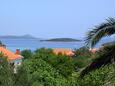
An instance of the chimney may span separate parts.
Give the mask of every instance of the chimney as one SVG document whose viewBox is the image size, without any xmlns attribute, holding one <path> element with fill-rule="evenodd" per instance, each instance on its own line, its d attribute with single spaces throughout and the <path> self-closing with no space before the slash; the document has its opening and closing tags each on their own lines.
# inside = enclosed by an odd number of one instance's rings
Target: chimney
<svg viewBox="0 0 115 86">
<path fill-rule="evenodd" d="M 15 55 L 16 54 L 20 55 L 21 53 L 20 49 L 16 49 Z"/>
</svg>

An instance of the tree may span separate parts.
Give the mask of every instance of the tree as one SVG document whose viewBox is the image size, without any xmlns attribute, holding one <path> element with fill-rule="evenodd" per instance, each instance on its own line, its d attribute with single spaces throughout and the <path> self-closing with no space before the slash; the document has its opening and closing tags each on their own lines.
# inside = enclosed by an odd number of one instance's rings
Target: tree
<svg viewBox="0 0 115 86">
<path fill-rule="evenodd" d="M 0 45 L 2 45 L 2 42 L 0 40 Z"/>
<path fill-rule="evenodd" d="M 88 47 L 82 46 L 84 47 L 82 47 L 78 49 L 74 50 L 74 57 L 81 57 L 79 56 L 91 57 L 92 53 L 90 52 Z"/>
<path fill-rule="evenodd" d="M 23 59 L 28 59 L 32 58 L 33 54 L 31 50 L 23 50 L 21 53 L 21 55 L 25 58 Z"/>
<path fill-rule="evenodd" d="M 46 61 L 53 66 L 56 70 L 58 70 L 60 74 L 64 76 L 66 78 L 70 76 L 71 76 L 72 73 L 75 72 L 76 69 L 76 65 L 74 64 L 76 64 L 74 60 L 72 59 L 74 58 L 68 57 L 69 56 L 58 54 L 60 55 L 54 55 L 56 56 L 52 55 L 52 57 L 51 57 Z"/>
<path fill-rule="evenodd" d="M 100 39 L 106 36 L 110 36 L 114 34 L 115 34 L 115 19 L 111 18 L 108 18 L 106 23 L 102 23 L 101 25 L 97 26 L 91 31 L 89 31 L 88 36 L 87 34 L 86 41 L 87 45 L 91 46 L 89 47 L 91 48 L 95 46 L 99 41 Z M 86 69 L 82 71 L 81 76 L 83 76 L 88 73 L 90 72 L 88 71 L 91 71 L 95 69 L 99 68 L 103 65 L 105 65 L 112 62 L 110 61 L 113 60 L 115 61 L 115 45 L 114 43 L 111 45 L 107 45 L 102 48 L 99 52 L 98 58 L 95 59 L 94 62 L 91 63 Z"/>
<path fill-rule="evenodd" d="M 16 84 L 16 86 L 70 86 L 65 78 L 58 73 L 52 66 L 43 60 L 39 58 L 40 59 L 33 59 L 29 60 L 29 59 L 24 60 L 22 64 L 19 68 L 17 75 Z"/>
<path fill-rule="evenodd" d="M 14 82 L 13 81 L 14 76 L 13 78 L 13 71 L 6 58 L 4 57 L 0 57 L 0 86 L 13 86 Z"/>
<path fill-rule="evenodd" d="M 27 70 L 25 70 L 25 67 L 22 63 L 22 66 L 19 66 L 17 71 L 18 71 L 15 75 L 15 86 L 30 86 L 29 83 L 29 81 L 27 75 Z"/>
<path fill-rule="evenodd" d="M 88 32 L 87 36 L 85 42 L 86 40 L 86 44 L 90 46 L 90 48 L 94 47 L 100 40 L 102 38 L 106 36 L 110 36 L 114 34 L 115 34 L 115 19 L 111 18 L 107 19 L 107 22 L 106 23 L 102 23 L 102 24 L 98 26 L 94 26 L 96 27 L 92 30 Z"/>
<path fill-rule="evenodd" d="M 58 72 L 62 75 L 67 78 L 69 76 L 74 72 L 76 67 L 74 59 L 71 57 L 64 55 L 61 54 L 57 55 L 53 53 L 52 49 L 47 49 L 44 48 L 36 50 L 35 54 L 35 58 L 38 59 L 40 58 L 45 61 L 49 64 L 54 68 L 57 70 L 58 70 Z"/>
<path fill-rule="evenodd" d="M 110 64 L 103 66 L 98 69 L 97 69 L 94 71 L 93 71 L 81 78 L 78 77 L 77 80 L 78 84 L 79 82 L 78 86 L 115 86 L 115 62 L 111 63 L 113 64 Z"/>
</svg>

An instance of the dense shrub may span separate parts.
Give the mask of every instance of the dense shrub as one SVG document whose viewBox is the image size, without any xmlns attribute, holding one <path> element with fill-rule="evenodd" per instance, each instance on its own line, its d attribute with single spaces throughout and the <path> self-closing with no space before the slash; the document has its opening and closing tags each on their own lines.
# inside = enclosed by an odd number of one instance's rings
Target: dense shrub
<svg viewBox="0 0 115 86">
<path fill-rule="evenodd" d="M 68 80 L 66 79 L 62 76 L 50 65 L 41 59 L 32 59 L 30 60 L 25 60 L 22 65 L 20 69 L 18 70 L 19 76 L 22 72 L 23 76 L 22 74 L 22 77 L 18 77 L 18 81 L 21 81 L 23 82 L 18 83 L 21 84 L 17 86 L 73 86 L 75 85 L 71 85 L 70 81 L 66 81 Z M 23 77 L 27 77 L 25 79 L 21 78 Z M 26 72 L 21 71 L 23 70 L 26 70 Z M 23 74 L 24 73 L 26 74 L 26 76 Z M 24 81 L 21 80 L 26 80 Z"/>
<path fill-rule="evenodd" d="M 33 54 L 31 50 L 23 50 L 21 53 L 21 54 L 24 58 L 25 59 L 31 59 L 33 55 Z"/>
<path fill-rule="evenodd" d="M 84 68 L 85 67 L 92 62 L 92 58 L 93 54 L 91 53 L 87 47 L 82 47 L 79 49 L 77 49 L 74 51 L 75 55 L 73 56 L 73 60 L 74 59 L 76 63 L 76 67 L 80 68 Z"/>
<path fill-rule="evenodd" d="M 115 63 L 111 64 L 108 65 L 104 66 L 103 66 L 100 68 L 96 70 L 91 72 L 83 77 L 82 79 L 78 79 L 77 82 L 79 83 L 78 86 L 114 86 L 115 84 Z"/>
<path fill-rule="evenodd" d="M 81 78 L 80 75 L 81 71 L 76 72 L 75 67 L 77 66 L 75 65 L 80 65 L 79 68 L 85 67 L 86 64 L 90 64 L 88 63 L 92 60 L 88 58 L 90 57 L 85 57 L 81 55 L 77 56 L 76 58 L 63 55 L 59 54 L 60 55 L 55 55 L 52 51 L 51 49 L 47 49 L 41 48 L 43 49 L 40 49 L 35 52 L 31 52 L 31 58 L 28 58 L 24 59 L 21 66 L 19 66 L 16 74 L 13 74 L 13 72 L 12 68 L 9 64 L 6 59 L 0 59 L 1 63 L 0 68 L 0 86 L 115 86 L 115 63 L 104 66 L 104 65 L 100 68 L 92 71 Z M 2 57 L 3 55 L 1 52 L 0 56 Z M 27 54 L 28 56 L 27 52 L 25 55 Z M 80 62 L 81 60 L 81 64 Z M 30 51 L 29 52 L 30 54 Z"/>
<path fill-rule="evenodd" d="M 87 57 L 91 57 L 92 55 L 92 54 L 89 50 L 89 48 L 84 46 L 85 47 L 78 48 L 80 49 L 76 49 L 74 50 L 75 56 L 76 57 L 83 56 Z"/>
<path fill-rule="evenodd" d="M 6 58 L 4 58 L 0 57 L 0 86 L 13 86 L 14 85 L 13 78 L 14 78 L 13 75 L 13 71 Z"/>
<path fill-rule="evenodd" d="M 61 74 L 65 77 L 66 77 L 66 78 L 70 75 L 75 71 L 75 67 L 76 67 L 74 59 L 71 57 L 64 55 L 61 54 L 57 55 L 54 54 L 51 49 L 41 49 L 37 50 L 37 51 L 35 55 L 36 60 L 37 59 L 41 58 L 42 59 L 52 66 L 54 68 Z"/>
<path fill-rule="evenodd" d="M 79 57 L 73 58 L 75 62 L 75 64 L 78 69 L 83 68 L 90 64 L 92 61 L 92 59 L 88 57 L 80 56 Z"/>
<path fill-rule="evenodd" d="M 115 61 L 115 44 L 113 45 L 105 46 L 100 49 L 97 53 L 98 55 L 97 54 L 95 59 L 93 59 L 93 62 L 82 71 L 81 76 L 83 76 L 88 73 L 91 72 L 91 71 L 101 67 L 101 66 L 106 65 L 112 62 L 113 61 Z"/>
</svg>

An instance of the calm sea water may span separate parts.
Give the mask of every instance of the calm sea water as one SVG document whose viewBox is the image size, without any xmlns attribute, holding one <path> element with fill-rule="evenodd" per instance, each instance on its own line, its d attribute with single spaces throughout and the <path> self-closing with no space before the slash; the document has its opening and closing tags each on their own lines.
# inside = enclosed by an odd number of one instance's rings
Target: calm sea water
<svg viewBox="0 0 115 86">
<path fill-rule="evenodd" d="M 26 49 L 31 49 L 33 51 L 39 48 L 44 48 L 42 47 L 49 48 L 66 48 L 77 49 L 85 45 L 84 44 L 83 42 L 44 42 L 46 41 L 42 42 L 41 41 L 34 39 L 0 39 L 8 48 L 9 49 L 13 51 L 15 51 L 17 49 L 23 50 Z"/>
</svg>

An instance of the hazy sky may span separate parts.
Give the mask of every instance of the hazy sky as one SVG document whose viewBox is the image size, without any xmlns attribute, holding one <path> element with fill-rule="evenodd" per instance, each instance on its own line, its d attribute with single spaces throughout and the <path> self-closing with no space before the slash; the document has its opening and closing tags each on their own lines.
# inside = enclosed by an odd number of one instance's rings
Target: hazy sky
<svg viewBox="0 0 115 86">
<path fill-rule="evenodd" d="M 88 30 L 88 28 L 90 28 L 101 23 L 102 22 L 107 18 L 110 17 L 115 17 L 115 0 L 0 0 L 0 35 L 19 35 L 30 34 L 37 37 L 44 38 L 63 37 L 71 37 L 76 38 L 83 37 L 86 33 Z"/>
</svg>

